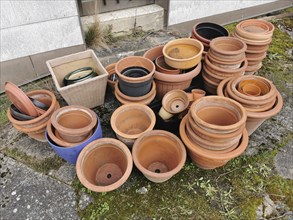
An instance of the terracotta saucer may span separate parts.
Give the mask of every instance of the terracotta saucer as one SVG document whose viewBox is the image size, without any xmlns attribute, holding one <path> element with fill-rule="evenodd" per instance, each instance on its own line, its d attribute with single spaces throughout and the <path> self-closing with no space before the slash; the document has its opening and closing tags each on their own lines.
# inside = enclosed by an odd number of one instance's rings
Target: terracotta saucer
<svg viewBox="0 0 293 220">
<path fill-rule="evenodd" d="M 15 106 L 19 111 L 27 115 L 35 117 L 40 115 L 39 114 L 34 104 L 33 103 L 25 93 L 14 84 L 10 82 L 6 82 L 5 85 L 5 92 L 9 99 Z"/>
</svg>

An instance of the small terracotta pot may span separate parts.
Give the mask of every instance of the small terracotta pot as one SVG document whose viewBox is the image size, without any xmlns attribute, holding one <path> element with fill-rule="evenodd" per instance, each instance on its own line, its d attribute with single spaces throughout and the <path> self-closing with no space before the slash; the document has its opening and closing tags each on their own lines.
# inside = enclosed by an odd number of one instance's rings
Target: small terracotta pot
<svg viewBox="0 0 293 220">
<path fill-rule="evenodd" d="M 189 99 L 189 100 L 194 101 L 195 101 L 205 96 L 206 95 L 206 91 L 205 91 L 201 89 L 192 89 L 190 95 L 188 94 L 190 98 Z"/>
<path fill-rule="evenodd" d="M 129 177 L 131 173 L 133 165 L 131 154 L 128 148 L 121 142 L 117 140 L 110 138 L 102 138 L 88 144 L 81 152 L 78 157 L 77 161 L 76 168 L 77 175 L 80 181 L 84 186 L 92 191 L 97 192 L 108 192 L 116 189 L 123 185 Z"/>
<path fill-rule="evenodd" d="M 71 143 L 78 143 L 84 141 L 88 137 L 90 133 L 97 124 L 97 117 L 94 111 L 88 108 L 81 106 L 65 106 L 54 112 L 51 117 L 51 122 L 54 127 L 59 133 L 61 138 L 65 141 Z"/>
<path fill-rule="evenodd" d="M 218 152 L 205 149 L 202 148 L 190 141 L 190 140 L 186 134 L 186 130 L 185 130 L 187 118 L 187 116 L 185 116 L 182 120 L 180 124 L 180 135 L 182 140 L 188 148 L 189 154 L 193 162 L 199 167 L 205 169 L 214 169 L 218 167 L 224 166 L 228 161 L 242 154 L 245 150 L 248 144 L 248 137 L 246 129 L 243 130 L 242 137 L 238 146 L 233 150 L 229 152 L 223 153 L 218 153 Z"/>
<path fill-rule="evenodd" d="M 143 174 L 146 178 L 153 182 L 158 183 L 164 182 L 168 180 L 177 173 L 181 170 L 184 165 L 186 158 L 186 152 L 185 148 L 183 144 L 179 138 L 173 134 L 169 132 L 161 130 L 154 130 L 146 133 L 139 137 L 135 142 L 133 146 L 132 152 L 133 160 L 136 166 Z"/>
<path fill-rule="evenodd" d="M 165 95 L 162 100 L 162 107 L 170 113 L 175 114 L 177 114 L 185 110 L 188 106 L 189 102 L 189 98 L 187 94 L 182 90 L 172 90 L 165 94 Z"/>
<path fill-rule="evenodd" d="M 111 126 L 115 133 L 118 139 L 125 143 L 128 147 L 132 147 L 133 143 L 138 137 L 144 133 L 153 129 L 155 125 L 156 119 L 154 112 L 148 106 L 141 104 L 135 103 L 130 104 L 126 104 L 116 109 L 113 113 L 111 117 Z"/>
<path fill-rule="evenodd" d="M 11 114 L 10 109 L 8 109 L 7 114 L 9 120 L 13 125 L 16 129 L 27 134 L 31 137 L 39 141 L 44 142 L 46 141 L 45 136 L 45 132 L 47 123 L 51 116 L 54 111 L 60 108 L 60 106 L 55 96 L 52 92 L 45 90 L 33 90 L 35 91 L 28 92 L 26 96 L 31 97 L 45 104 L 45 105 L 49 106 L 48 110 L 43 114 L 33 119 L 25 121 L 20 121 L 13 118 Z"/>
<path fill-rule="evenodd" d="M 200 72 L 202 67 L 201 62 L 195 67 L 195 68 L 185 73 L 181 74 L 176 74 L 172 75 L 161 73 L 157 71 L 155 71 L 154 79 L 156 83 L 156 88 L 158 98 L 162 98 L 167 92 L 172 90 L 175 89 L 181 89 L 183 90 L 187 88 L 191 85 L 192 79 L 197 76 Z M 163 50 L 163 46 L 157 46 L 145 52 L 143 56 L 153 61 L 158 57 L 162 55 L 163 55 L 162 48 Z"/>
<path fill-rule="evenodd" d="M 195 67 L 200 61 L 201 63 L 202 53 L 204 48 L 202 43 L 199 41 L 194 39 L 186 38 L 182 38 L 180 39 L 176 39 L 169 42 L 163 47 L 163 53 L 165 60 L 166 64 L 167 64 L 172 67 L 178 69 L 189 69 Z"/>
<path fill-rule="evenodd" d="M 107 84 L 112 90 L 113 92 L 114 90 L 115 84 L 118 80 L 118 77 L 116 73 L 115 68 L 116 63 L 112 63 L 114 64 L 111 64 L 105 67 L 105 68 L 109 75 L 107 80 Z"/>
<path fill-rule="evenodd" d="M 156 66 L 156 70 L 162 73 L 171 74 L 179 74 L 181 71 L 179 69 L 175 69 L 169 66 L 165 63 L 164 57 L 163 55 L 158 57 L 157 57 L 155 61 Z"/>
</svg>

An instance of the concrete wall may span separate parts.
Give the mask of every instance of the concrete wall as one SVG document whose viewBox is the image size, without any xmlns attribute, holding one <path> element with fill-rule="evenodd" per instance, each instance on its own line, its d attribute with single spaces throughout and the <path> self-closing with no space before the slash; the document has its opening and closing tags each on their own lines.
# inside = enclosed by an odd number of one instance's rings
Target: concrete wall
<svg viewBox="0 0 293 220">
<path fill-rule="evenodd" d="M 0 92 L 3 88 L 4 82 L 9 80 L 18 84 L 29 81 L 42 75 L 48 73 L 45 63 L 46 60 L 54 57 L 85 49 L 83 37 L 81 30 L 77 6 L 75 0 L 0 0 L 0 13 L 1 17 L 0 28 L 0 44 L 1 48 L 0 53 Z M 12 71 L 14 74 L 10 74 Z"/>
<path fill-rule="evenodd" d="M 256 1 L 250 0 L 194 0 L 192 1 L 188 0 L 169 0 L 169 7 L 168 26 L 188 21 L 219 14 L 236 10 L 251 7 L 276 1 L 277 0 L 254 0 Z"/>
</svg>

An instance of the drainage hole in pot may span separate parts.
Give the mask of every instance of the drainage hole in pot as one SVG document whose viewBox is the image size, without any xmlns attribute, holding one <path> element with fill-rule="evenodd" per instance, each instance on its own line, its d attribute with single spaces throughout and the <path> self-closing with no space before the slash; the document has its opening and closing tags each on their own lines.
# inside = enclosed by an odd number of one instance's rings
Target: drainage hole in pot
<svg viewBox="0 0 293 220">
<path fill-rule="evenodd" d="M 179 105 L 176 105 L 176 108 L 179 108 Z"/>
<path fill-rule="evenodd" d="M 108 180 L 109 179 L 113 176 L 109 173 L 108 175 L 107 175 Z"/>
<path fill-rule="evenodd" d="M 161 172 L 158 168 L 157 170 L 156 168 L 155 173 L 161 173 Z"/>
</svg>

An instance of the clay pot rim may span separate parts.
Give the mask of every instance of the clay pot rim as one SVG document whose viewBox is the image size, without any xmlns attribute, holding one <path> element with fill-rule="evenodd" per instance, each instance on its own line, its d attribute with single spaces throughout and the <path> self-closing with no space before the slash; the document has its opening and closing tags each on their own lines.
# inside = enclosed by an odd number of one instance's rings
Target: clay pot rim
<svg viewBox="0 0 293 220">
<path fill-rule="evenodd" d="M 33 97 L 34 95 L 38 95 L 42 94 L 43 95 L 47 95 L 52 99 L 51 104 L 48 110 L 43 114 L 33 119 L 25 121 L 20 121 L 13 118 L 10 112 L 10 110 L 7 111 L 7 115 L 10 122 L 11 120 L 11 123 L 21 126 L 23 125 L 27 125 L 31 124 L 36 123 L 46 118 L 46 117 L 50 117 L 51 113 L 54 111 L 57 100 L 54 94 L 51 92 L 47 90 L 34 90 L 32 91 L 27 93 L 27 96 Z"/>
<path fill-rule="evenodd" d="M 186 73 L 181 74 L 177 74 L 171 75 L 166 74 L 156 71 L 154 77 L 155 79 L 166 82 L 181 82 L 185 81 L 190 80 L 195 77 L 200 73 L 202 66 L 201 62 L 199 62 L 196 67 L 192 70 Z"/>
<path fill-rule="evenodd" d="M 195 125 L 199 131 L 199 132 L 205 134 L 203 135 L 208 136 L 212 138 L 217 139 L 219 138 L 219 135 L 215 133 L 210 132 L 205 130 L 196 124 L 193 120 L 190 114 L 188 114 L 187 120 L 189 120 L 189 122 L 191 125 L 191 126 Z M 226 139 L 233 138 L 233 137 L 238 135 L 242 132 L 246 125 L 246 123 L 244 123 L 239 129 L 233 132 L 229 133 L 222 133 L 220 134 L 221 138 Z"/>
<path fill-rule="evenodd" d="M 164 46 L 162 51 L 166 61 L 166 58 L 172 61 L 178 62 L 182 62 L 194 60 L 201 56 L 204 48 L 202 43 L 199 41 L 195 39 L 189 38 L 182 38 L 178 39 L 175 39 L 170 41 L 165 45 Z M 191 57 L 183 59 L 177 59 L 169 56 L 166 52 L 167 48 L 175 44 L 175 45 L 186 44 L 187 44 L 195 46 L 199 49 L 199 52 L 195 55 Z M 195 63 L 194 67 L 196 65 Z"/>
<path fill-rule="evenodd" d="M 250 118 L 260 119 L 263 118 L 267 118 L 271 117 L 275 115 L 280 111 L 281 111 L 283 104 L 283 99 L 279 91 L 276 90 L 277 95 L 276 98 L 276 102 L 273 108 L 264 112 L 256 112 L 246 111 L 247 113 L 247 117 Z M 217 93 L 219 97 L 220 96 L 225 97 L 223 90 L 224 89 L 226 84 L 230 79 L 231 78 L 227 78 L 220 83 L 217 89 Z"/>
<path fill-rule="evenodd" d="M 260 64 L 256 64 L 251 66 L 247 66 L 246 71 L 247 72 L 254 72 L 258 70 L 262 67 L 262 62 L 258 63 Z"/>
<path fill-rule="evenodd" d="M 96 125 L 98 120 L 97 117 L 96 113 L 92 110 L 86 107 L 82 106 L 75 105 L 71 105 L 69 106 L 65 106 L 53 112 L 53 113 L 51 116 L 51 122 L 55 129 L 59 131 L 60 134 L 60 132 L 72 135 L 84 133 L 86 133 L 92 130 Z M 58 117 L 71 111 L 80 111 L 87 114 L 87 115 L 91 117 L 92 120 L 91 121 L 88 125 L 82 128 L 68 128 L 63 126 L 58 123 Z"/>
<path fill-rule="evenodd" d="M 261 61 L 266 57 L 267 53 L 266 50 L 265 52 L 257 53 L 246 53 L 246 59 L 249 61 L 256 61 L 260 60 Z M 247 54 L 252 54 L 250 55 L 254 57 L 248 57 Z M 257 54 L 259 55 L 256 55 Z"/>
<path fill-rule="evenodd" d="M 156 85 L 154 81 L 153 80 L 152 88 L 155 88 L 153 89 L 155 90 L 151 89 L 151 91 L 150 92 L 145 95 L 145 96 L 149 94 L 150 94 L 150 96 L 142 100 L 138 101 L 133 101 L 125 99 L 124 98 L 120 96 L 121 91 L 118 89 L 120 88 L 116 89 L 115 88 L 114 94 L 116 98 L 120 103 L 125 104 L 135 103 L 148 105 L 149 104 L 152 102 L 156 95 Z M 120 93 L 117 92 L 119 91 Z M 137 98 L 139 97 L 134 97 Z M 133 96 L 132 98 L 134 98 Z"/>
<path fill-rule="evenodd" d="M 127 103 L 117 108 L 112 114 L 110 121 L 111 126 L 114 132 L 120 136 L 124 138 L 131 139 L 135 139 L 139 137 L 141 135 L 153 129 L 155 125 L 156 121 L 156 117 L 152 109 L 150 108 L 146 105 L 138 103 Z M 148 128 L 144 131 L 142 133 L 136 134 L 132 134 L 132 135 L 121 132 L 117 127 L 116 124 L 117 117 L 122 113 L 133 110 L 134 109 L 139 110 L 143 112 L 148 116 L 150 120 L 150 124 Z"/>
<path fill-rule="evenodd" d="M 247 47 L 246 43 L 243 40 L 232 37 L 220 37 L 213 39 L 210 43 L 210 48 L 216 52 L 220 54 L 229 55 L 238 55 L 244 53 L 246 51 Z M 241 44 L 241 48 L 237 50 L 232 51 L 222 50 L 222 49 L 217 47 L 217 44 L 222 41 L 224 42 L 226 41 L 230 43 L 228 44 L 232 44 L 233 42 L 239 44 Z"/>
<path fill-rule="evenodd" d="M 154 81 L 153 80 L 151 89 L 146 95 L 135 97 L 128 96 L 122 93 L 119 88 L 118 83 L 117 81 L 115 84 L 115 92 L 117 92 L 117 95 L 121 98 L 128 101 L 135 102 L 143 101 L 149 98 L 155 93 L 156 89 L 156 85 Z"/>
<path fill-rule="evenodd" d="M 246 58 L 245 58 L 243 62 L 242 62 L 240 67 L 236 69 L 232 69 L 222 68 L 215 65 L 210 62 L 209 57 L 210 56 L 206 56 L 205 61 L 206 65 L 208 65 L 208 66 L 216 71 L 227 73 L 231 73 L 229 74 L 236 73 L 234 74 L 240 73 L 244 73 L 248 65 L 248 62 Z"/>
<path fill-rule="evenodd" d="M 166 178 L 170 176 L 170 175 L 174 175 L 180 171 L 184 165 L 186 160 L 186 150 L 183 143 L 182 142 L 178 137 L 170 132 L 163 130 L 153 130 L 145 133 L 138 138 L 135 142 L 132 148 L 132 153 L 133 161 L 135 165 L 140 171 L 148 176 L 151 176 L 159 178 Z M 137 158 L 137 153 L 140 147 L 140 142 L 144 139 L 153 136 L 166 136 L 170 139 L 174 140 L 174 142 L 176 142 L 178 148 L 181 153 L 181 159 L 178 164 L 175 168 L 167 172 L 163 173 L 158 173 L 152 172 L 143 167 L 140 163 Z"/>
<path fill-rule="evenodd" d="M 227 78 L 228 77 L 241 76 L 245 73 L 243 72 L 244 73 L 240 73 L 232 74 L 234 73 L 226 74 L 226 76 L 224 72 L 222 73 L 217 72 L 217 74 L 214 73 L 209 70 L 207 66 L 206 68 L 206 65 L 203 65 L 203 70 L 202 75 L 206 74 L 207 75 L 211 77 L 216 79 L 217 80 L 222 81 L 222 80 Z M 209 80 L 211 80 L 210 78 Z"/>
<path fill-rule="evenodd" d="M 19 87 L 12 83 L 8 81 L 6 82 L 5 83 L 5 92 L 8 98 L 15 106 L 18 110 L 27 115 L 37 117 L 40 115 L 37 110 L 36 106 L 33 103 L 29 98 L 27 94 L 22 91 Z"/>
<path fill-rule="evenodd" d="M 247 117 L 246 111 L 244 107 L 238 102 L 229 98 L 225 97 L 217 96 L 213 95 L 211 96 L 206 96 L 194 102 L 193 103 L 190 108 L 190 111 L 189 111 L 191 114 L 193 119 L 197 121 L 200 124 L 209 127 L 209 129 L 222 130 L 235 130 L 235 128 L 237 128 L 241 127 L 242 124 L 245 124 Z M 199 117 L 197 115 L 193 110 L 199 102 L 201 102 L 207 100 L 211 102 L 211 103 L 215 103 L 215 99 L 217 100 L 221 99 L 227 103 L 231 103 L 238 108 L 239 112 L 241 118 L 235 123 L 231 125 L 225 125 L 225 126 L 210 124 L 203 120 Z"/>
<path fill-rule="evenodd" d="M 119 78 L 120 78 L 126 82 L 135 83 L 143 82 L 149 80 L 154 75 L 155 71 L 155 66 L 153 62 L 149 59 L 145 57 L 139 56 L 130 56 L 123 58 L 116 63 L 115 67 L 115 71 Z M 118 70 L 119 65 L 121 65 L 121 61 L 122 62 L 126 60 L 130 60 L 132 59 L 139 60 L 139 61 L 143 63 L 143 62 L 147 62 L 152 66 L 152 70 L 146 76 L 134 78 L 125 76 Z M 144 67 L 143 65 L 142 67 Z"/>
<path fill-rule="evenodd" d="M 162 52 L 164 45 L 160 45 L 155 47 L 154 47 L 146 51 L 143 55 L 143 57 L 145 57 L 149 59 L 154 62 L 157 57 L 163 55 L 163 52 Z M 156 53 L 157 51 L 159 55 L 152 60 L 148 57 L 153 54 L 150 53 Z M 161 53 L 159 52 L 160 50 L 161 52 Z"/>
<path fill-rule="evenodd" d="M 235 61 L 225 60 L 225 61 L 221 59 L 217 59 L 217 57 L 216 57 L 211 53 L 208 52 L 207 55 L 208 59 L 211 61 L 224 65 L 235 65 L 240 64 L 247 59 L 244 55 L 243 58 L 237 61 Z"/>
<path fill-rule="evenodd" d="M 108 74 L 107 83 L 111 85 L 113 85 L 116 83 L 113 81 L 109 80 L 109 77 L 114 74 L 116 74 L 115 67 L 116 63 L 111 63 L 113 64 L 110 64 L 105 67 L 106 71 Z M 117 79 L 116 81 L 118 81 Z"/>
<path fill-rule="evenodd" d="M 204 83 L 207 83 L 215 87 L 217 87 L 219 83 L 220 82 L 216 82 L 207 77 L 208 74 L 204 71 L 202 74 L 203 79 Z"/>
<path fill-rule="evenodd" d="M 267 51 L 269 47 L 269 45 L 266 45 L 266 47 L 260 50 L 252 50 L 248 49 L 247 48 L 246 53 L 253 53 L 251 54 L 259 53 L 263 53 Z"/>
<path fill-rule="evenodd" d="M 224 27 L 216 23 L 210 22 L 201 22 L 196 24 L 195 24 L 192 29 L 192 36 L 193 34 L 195 38 L 203 42 L 204 42 L 209 45 L 209 44 L 211 40 L 208 39 L 203 37 L 202 36 L 198 34 L 197 29 L 196 29 L 198 25 L 202 25 L 206 24 L 207 25 L 211 25 L 211 24 L 215 26 L 217 26 L 217 28 L 219 28 L 226 32 L 227 35 L 223 35 L 225 36 L 229 36 L 229 34 L 228 30 Z"/>
<path fill-rule="evenodd" d="M 180 89 L 174 89 L 172 90 L 167 92 L 164 96 L 162 100 L 162 107 L 168 112 L 172 114 L 176 114 L 180 113 L 186 109 L 188 107 L 189 103 L 189 99 L 188 94 L 184 91 Z M 167 104 L 167 99 L 171 96 L 172 96 L 173 93 L 177 93 L 181 94 L 186 97 L 185 98 L 186 102 L 183 110 L 179 112 L 170 111 L 165 108 Z"/>
<path fill-rule="evenodd" d="M 187 116 L 185 116 L 182 120 L 180 124 L 179 130 L 181 138 L 184 143 L 190 151 L 202 157 L 219 160 L 228 160 L 236 157 L 243 153 L 247 147 L 248 143 L 248 134 L 246 129 L 247 128 L 243 129 L 243 134 L 241 140 L 240 138 L 240 143 L 233 151 L 226 153 L 220 154 L 216 152 L 208 150 L 204 150 L 200 147 L 189 140 L 186 134 L 185 127 Z"/>
<path fill-rule="evenodd" d="M 162 55 L 158 57 L 155 60 L 155 64 L 156 68 L 161 70 L 161 73 L 170 74 L 180 74 L 180 69 L 176 69 L 171 67 L 173 69 L 167 69 L 161 66 L 159 62 L 159 58 L 160 59 L 164 60 L 164 55 Z"/>
<path fill-rule="evenodd" d="M 129 177 L 132 171 L 133 165 L 132 156 L 129 150 L 125 144 L 118 140 L 111 138 L 100 138 L 90 143 L 84 148 L 82 150 L 79 155 L 77 159 L 76 166 L 76 172 L 79 180 L 84 186 L 92 191 L 97 192 L 108 192 L 116 189 L 123 185 Z M 99 148 L 101 148 L 103 144 L 108 144 L 109 142 L 113 145 L 115 145 L 113 147 L 121 151 L 125 155 L 127 162 L 126 170 L 125 171 L 123 175 L 119 180 L 112 184 L 105 186 L 98 186 L 91 183 L 85 178 L 82 167 L 85 159 L 92 150 Z"/>
<path fill-rule="evenodd" d="M 263 77 L 258 76 L 254 76 L 246 75 L 248 76 L 243 76 L 231 79 L 232 80 L 228 80 L 231 82 L 231 89 L 233 93 L 237 96 L 246 100 L 257 101 L 261 101 L 266 100 L 266 101 L 272 97 L 275 96 L 276 92 L 276 88 L 272 83 L 272 82 Z M 255 80 L 259 80 L 263 82 L 268 85 L 269 89 L 269 91 L 267 94 L 260 96 L 248 96 L 241 93 L 236 89 L 240 82 L 246 80 L 251 80 L 249 79 Z M 248 102 L 247 104 L 249 104 Z M 229 82 L 228 83 L 229 85 Z"/>
<path fill-rule="evenodd" d="M 245 35 L 249 35 L 249 38 L 257 40 L 258 39 L 266 39 L 273 36 L 273 32 L 275 28 L 273 24 L 264 20 L 254 19 L 248 19 L 238 23 L 235 28 L 236 31 L 240 33 L 238 34 L 245 36 Z M 259 25 L 263 25 L 267 27 L 267 30 L 264 31 L 259 33 L 251 32 L 246 31 L 244 27 L 245 27 L 249 24 Z"/>
<path fill-rule="evenodd" d="M 252 45 L 257 45 L 255 46 L 262 45 L 269 45 L 271 43 L 272 39 L 273 38 L 270 38 L 266 40 L 258 40 L 260 41 L 255 40 L 251 40 L 244 38 L 240 36 L 235 32 L 232 32 L 231 35 L 235 38 L 241 40 L 247 44 Z"/>
<path fill-rule="evenodd" d="M 234 139 L 224 142 L 218 142 L 212 141 L 205 139 L 198 135 L 194 133 L 189 123 L 189 121 L 186 121 L 185 126 L 185 130 L 186 134 L 190 141 L 196 144 L 197 144 L 196 142 L 202 142 L 200 143 L 202 144 L 198 144 L 202 148 L 209 150 L 216 151 L 224 151 L 232 148 L 232 146 L 226 147 L 224 146 L 229 145 L 233 145 L 240 141 L 242 135 L 241 134 L 237 135 L 241 137 L 238 140 L 236 136 Z M 209 147 L 203 146 L 202 145 L 203 142 L 206 142 L 203 144 L 209 145 Z M 191 135 L 191 136 L 187 134 L 190 133 Z M 194 141 L 195 138 L 196 140 L 196 141 L 195 143 Z M 196 138 L 193 137 L 193 135 L 196 137 Z M 238 145 L 234 147 L 236 148 Z"/>
<path fill-rule="evenodd" d="M 14 124 L 13 125 L 16 129 L 22 132 L 27 134 L 30 133 L 40 133 L 43 131 L 39 131 L 44 129 L 45 130 L 47 123 L 47 121 L 45 121 L 39 125 L 35 127 L 36 126 L 32 127 L 21 127 L 20 125 Z"/>
</svg>

